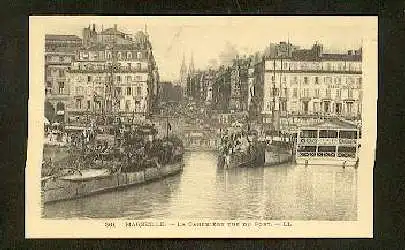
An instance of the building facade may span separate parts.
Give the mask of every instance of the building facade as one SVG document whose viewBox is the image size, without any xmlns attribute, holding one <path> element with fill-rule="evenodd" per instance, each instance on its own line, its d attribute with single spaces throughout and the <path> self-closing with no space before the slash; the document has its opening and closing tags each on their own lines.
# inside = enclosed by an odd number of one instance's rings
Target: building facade
<svg viewBox="0 0 405 250">
<path fill-rule="evenodd" d="M 264 90 L 263 92 L 264 72 L 264 65 L 262 62 L 262 57 L 256 55 L 250 62 L 248 72 L 248 96 L 247 105 L 248 109 L 249 117 L 251 121 L 260 122 L 262 121 L 261 114 L 261 109 L 263 102 L 263 96 Z"/>
<path fill-rule="evenodd" d="M 275 131 L 284 131 L 289 129 L 289 127 L 311 122 L 312 120 L 331 116 L 354 120 L 361 119 L 362 87 L 362 56 L 361 49 L 354 51 L 350 51 L 346 54 L 322 54 L 322 46 L 316 44 L 309 50 L 298 50 L 292 53 L 291 57 L 269 57 L 264 60 L 263 98 L 262 113 L 264 123 L 272 124 Z"/>
<path fill-rule="evenodd" d="M 205 105 L 210 106 L 214 105 L 213 104 L 213 87 L 216 75 L 215 76 L 215 71 L 214 71 L 210 69 L 208 70 L 203 72 L 201 76 L 200 82 L 201 90 L 202 88 L 202 93 L 201 98 Z"/>
<path fill-rule="evenodd" d="M 229 109 L 229 105 L 231 93 L 231 72 L 230 67 L 221 66 L 215 73 L 215 79 L 213 85 L 213 109 L 217 110 L 221 113 L 227 113 Z"/>
<path fill-rule="evenodd" d="M 47 34 L 45 37 L 45 67 L 44 71 L 45 75 L 45 115 L 49 120 L 60 123 L 66 121 L 66 107 L 68 106 L 70 99 L 70 86 L 67 81 L 66 74 L 67 70 L 75 59 L 77 49 L 81 47 L 82 41 L 78 36 L 72 35 L 57 35 Z"/>
<path fill-rule="evenodd" d="M 77 57 L 67 72 L 68 81 L 71 86 L 70 97 L 70 104 L 68 110 L 70 123 L 86 123 L 92 119 L 96 119 L 108 124 L 119 117 L 122 124 L 130 124 L 138 120 L 144 120 L 157 108 L 159 75 L 157 66 L 153 55 L 152 48 L 146 28 L 144 32 L 140 31 L 133 36 L 118 31 L 116 24 L 113 28 L 102 30 L 99 34 L 95 29 L 83 28 L 83 46 L 78 51 Z"/>
</svg>

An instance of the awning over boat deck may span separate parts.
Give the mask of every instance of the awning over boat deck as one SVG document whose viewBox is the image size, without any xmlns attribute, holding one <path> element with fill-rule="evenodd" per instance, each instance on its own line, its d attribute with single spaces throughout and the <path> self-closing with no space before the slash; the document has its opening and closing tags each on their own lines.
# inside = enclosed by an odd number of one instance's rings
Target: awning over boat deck
<svg viewBox="0 0 405 250">
<path fill-rule="evenodd" d="M 300 130 L 319 130 L 317 129 L 324 130 L 358 130 L 358 128 L 356 125 L 338 120 L 334 120 L 336 121 L 327 121 L 299 127 Z"/>
</svg>

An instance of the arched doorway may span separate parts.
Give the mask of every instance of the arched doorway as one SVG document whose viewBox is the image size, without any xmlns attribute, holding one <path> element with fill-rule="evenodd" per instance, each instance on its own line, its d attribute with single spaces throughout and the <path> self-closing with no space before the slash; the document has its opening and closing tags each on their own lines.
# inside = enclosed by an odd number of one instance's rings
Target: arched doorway
<svg viewBox="0 0 405 250">
<path fill-rule="evenodd" d="M 65 118 L 65 104 L 62 102 L 58 102 L 56 106 L 56 118 L 57 122 L 61 122 L 60 123 L 64 122 Z"/>
</svg>

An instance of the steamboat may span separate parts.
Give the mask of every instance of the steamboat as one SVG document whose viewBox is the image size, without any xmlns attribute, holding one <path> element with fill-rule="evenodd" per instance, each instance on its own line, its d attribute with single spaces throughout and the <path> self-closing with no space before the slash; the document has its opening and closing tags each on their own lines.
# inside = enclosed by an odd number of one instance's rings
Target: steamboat
<svg viewBox="0 0 405 250">
<path fill-rule="evenodd" d="M 315 165 L 328 165 L 351 166 L 357 167 L 359 159 L 358 155 L 360 146 L 360 130 L 356 125 L 341 121 L 327 121 L 325 122 L 306 127 L 302 127 L 298 129 L 297 137 L 297 141 L 295 149 L 296 153 L 296 164 Z"/>
<path fill-rule="evenodd" d="M 218 159 L 218 168 L 228 169 L 244 167 L 254 167 L 263 166 L 265 159 L 265 152 L 263 143 L 258 140 L 257 133 L 248 129 L 249 130 L 244 130 L 242 124 L 234 123 L 230 128 L 226 130 L 224 134 L 221 137 L 220 147 Z"/>
</svg>

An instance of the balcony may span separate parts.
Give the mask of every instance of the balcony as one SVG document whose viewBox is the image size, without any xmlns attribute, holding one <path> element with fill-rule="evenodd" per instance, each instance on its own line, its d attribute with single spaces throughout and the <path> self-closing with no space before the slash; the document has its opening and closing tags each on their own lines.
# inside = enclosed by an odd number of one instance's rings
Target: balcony
<svg viewBox="0 0 405 250">
<path fill-rule="evenodd" d="M 318 141 L 318 145 L 325 146 L 331 146 L 338 145 L 339 141 L 339 139 L 337 138 L 319 138 Z"/>
<path fill-rule="evenodd" d="M 297 152 L 297 157 L 314 157 L 316 156 L 316 152 Z"/>
<path fill-rule="evenodd" d="M 300 138 L 300 145 L 313 145 L 313 146 L 317 145 L 317 138 Z"/>
<path fill-rule="evenodd" d="M 302 101 L 310 101 L 312 98 L 309 96 L 301 96 L 300 99 Z"/>
<path fill-rule="evenodd" d="M 45 60 L 45 65 L 71 65 L 72 62 L 70 61 L 51 61 Z"/>
<path fill-rule="evenodd" d="M 343 101 L 348 102 L 354 102 L 358 100 L 358 99 L 353 96 L 347 96 L 349 97 L 345 97 L 343 100 Z"/>
<path fill-rule="evenodd" d="M 318 157 L 336 157 L 336 153 L 334 152 L 317 152 L 316 155 Z"/>
<path fill-rule="evenodd" d="M 347 158 L 356 158 L 356 153 L 344 152 L 338 152 L 338 157 Z"/>
<path fill-rule="evenodd" d="M 70 96 L 68 93 L 58 94 L 60 93 L 47 93 L 49 94 L 45 94 L 47 95 L 45 96 L 47 100 L 68 100 Z"/>
<path fill-rule="evenodd" d="M 357 144 L 357 140 L 356 139 L 352 139 L 340 138 L 339 140 L 339 144 L 342 145 L 348 145 L 352 146 Z"/>
<path fill-rule="evenodd" d="M 82 68 L 73 67 L 67 72 L 74 73 L 106 73 L 104 72 L 110 73 L 111 71 L 111 69 L 107 68 L 108 67 L 98 68 L 93 68 L 89 69 L 89 68 L 84 69 Z M 144 67 L 140 68 L 134 67 L 128 68 L 130 67 L 119 67 L 112 72 L 117 73 L 137 73 L 141 72 L 145 73 L 149 72 L 149 68 L 148 67 Z"/>
<path fill-rule="evenodd" d="M 325 73 L 344 74 L 362 74 L 362 70 L 354 70 L 356 69 L 345 70 L 325 69 L 282 69 L 284 70 L 278 69 L 265 69 L 265 72 L 269 72 L 274 73 L 272 72 L 279 73 Z"/>
</svg>

